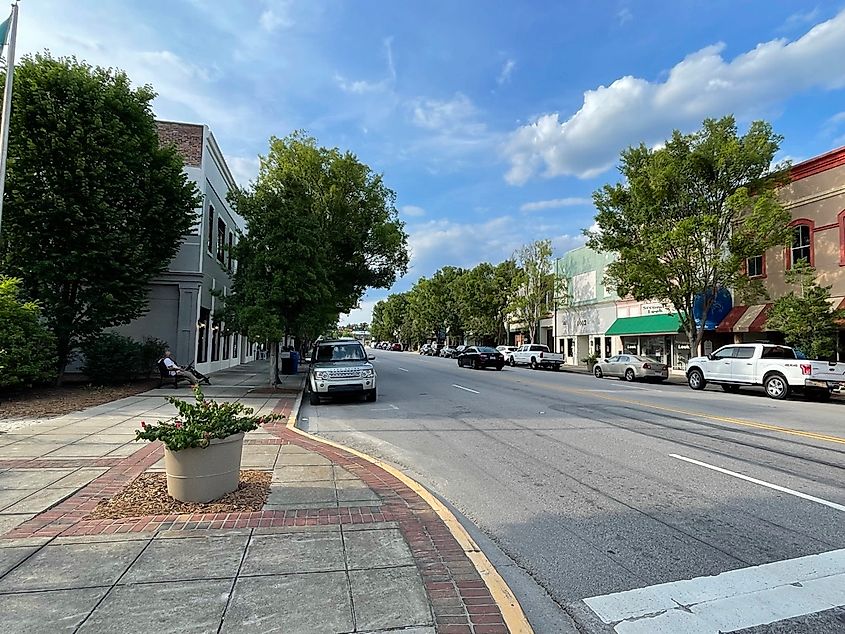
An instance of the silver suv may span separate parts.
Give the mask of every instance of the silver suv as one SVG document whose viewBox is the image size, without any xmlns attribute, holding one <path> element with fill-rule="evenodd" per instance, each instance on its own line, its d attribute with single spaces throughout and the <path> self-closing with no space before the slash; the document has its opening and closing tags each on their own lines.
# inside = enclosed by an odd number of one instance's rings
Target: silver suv
<svg viewBox="0 0 845 634">
<path fill-rule="evenodd" d="M 375 369 L 370 361 L 374 356 L 368 356 L 362 344 L 356 340 L 319 340 L 313 349 L 308 379 L 309 401 L 312 405 L 319 405 L 321 398 L 346 394 L 358 394 L 364 396 L 367 401 L 373 402 L 377 399 L 376 376 Z"/>
</svg>

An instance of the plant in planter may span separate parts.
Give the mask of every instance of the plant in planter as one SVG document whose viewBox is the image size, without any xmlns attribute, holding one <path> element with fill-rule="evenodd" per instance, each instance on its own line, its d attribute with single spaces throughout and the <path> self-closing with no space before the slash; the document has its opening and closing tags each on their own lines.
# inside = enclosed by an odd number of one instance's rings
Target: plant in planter
<svg viewBox="0 0 845 634">
<path fill-rule="evenodd" d="M 594 354 L 590 354 L 585 357 L 581 359 L 581 362 L 586 364 L 590 372 L 592 372 L 594 368 L 598 361 L 598 357 Z"/>
<path fill-rule="evenodd" d="M 260 425 L 284 418 L 277 414 L 255 416 L 253 409 L 237 402 L 218 402 L 206 399 L 200 387 L 195 386 L 195 404 L 173 397 L 166 397 L 168 401 L 177 407 L 178 413 L 174 418 L 155 424 L 141 423 L 141 429 L 136 431 L 136 440 L 162 441 L 165 446 L 165 466 L 168 494 L 175 499 L 186 502 L 208 502 L 235 490 L 238 486 L 244 433 L 257 429 Z"/>
</svg>

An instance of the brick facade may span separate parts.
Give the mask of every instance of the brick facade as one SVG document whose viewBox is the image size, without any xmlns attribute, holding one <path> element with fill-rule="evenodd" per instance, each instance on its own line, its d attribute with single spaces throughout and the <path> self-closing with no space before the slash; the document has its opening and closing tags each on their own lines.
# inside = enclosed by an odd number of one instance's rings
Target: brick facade
<svg viewBox="0 0 845 634">
<path fill-rule="evenodd" d="M 197 167 L 201 166 L 203 146 L 203 125 L 164 121 L 156 121 L 160 141 L 163 145 L 174 144 L 182 156 L 186 166 Z"/>
</svg>

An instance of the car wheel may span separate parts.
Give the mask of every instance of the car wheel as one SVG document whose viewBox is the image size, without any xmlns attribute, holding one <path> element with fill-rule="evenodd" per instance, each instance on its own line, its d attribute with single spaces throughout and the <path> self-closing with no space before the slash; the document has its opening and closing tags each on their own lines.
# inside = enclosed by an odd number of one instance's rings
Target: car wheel
<svg viewBox="0 0 845 634">
<path fill-rule="evenodd" d="M 511 367 L 515 367 L 516 365 L 515 361 L 513 357 L 510 357 L 508 362 Z"/>
<path fill-rule="evenodd" d="M 561 365 L 559 364 L 555 364 L 554 366 L 554 370 L 556 371 L 560 371 L 561 369 Z"/>
<path fill-rule="evenodd" d="M 377 392 L 375 388 L 371 390 L 370 390 L 365 393 L 365 400 L 368 402 L 375 402 L 377 399 Z"/>
<path fill-rule="evenodd" d="M 782 400 L 788 397 L 790 389 L 788 383 L 783 375 L 777 373 L 773 373 L 766 378 L 764 382 L 764 389 L 769 397 L 776 400 Z"/>
<path fill-rule="evenodd" d="M 691 389 L 696 390 L 703 390 L 706 386 L 706 382 L 702 373 L 699 369 L 695 368 L 690 370 L 688 374 L 688 384 Z"/>
<path fill-rule="evenodd" d="M 315 406 L 320 404 L 320 399 L 319 395 L 315 392 L 311 391 L 309 395 L 309 401 L 310 405 L 314 405 Z"/>
<path fill-rule="evenodd" d="M 503 369 L 504 365 L 504 363 L 497 365 L 496 368 L 497 371 L 501 371 Z"/>
<path fill-rule="evenodd" d="M 458 357 L 457 362 L 458 367 L 463 367 L 463 364 L 461 359 L 459 358 Z"/>
<path fill-rule="evenodd" d="M 483 368 L 482 367 L 480 361 L 476 359 L 473 363 L 473 367 L 475 370 L 479 370 Z"/>
<path fill-rule="evenodd" d="M 599 379 L 603 378 L 603 374 L 602 369 L 598 366 L 597 365 L 594 369 L 594 376 Z"/>
<path fill-rule="evenodd" d="M 634 371 L 632 368 L 628 368 L 625 372 L 624 377 L 627 382 L 632 382 L 635 380 L 636 376 Z"/>
<path fill-rule="evenodd" d="M 722 384 L 721 387 L 725 392 L 732 393 L 738 393 L 740 389 L 740 386 L 731 384 Z"/>
<path fill-rule="evenodd" d="M 532 370 L 537 370 L 539 367 L 538 363 L 537 363 L 536 359 L 532 358 L 530 362 L 530 366 Z"/>
</svg>

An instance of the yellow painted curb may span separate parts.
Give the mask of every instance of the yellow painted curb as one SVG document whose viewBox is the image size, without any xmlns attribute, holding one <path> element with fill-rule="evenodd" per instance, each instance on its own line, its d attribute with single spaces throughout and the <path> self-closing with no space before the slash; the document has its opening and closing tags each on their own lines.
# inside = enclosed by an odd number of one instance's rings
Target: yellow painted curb
<svg viewBox="0 0 845 634">
<path fill-rule="evenodd" d="M 304 392 L 301 392 L 294 404 L 286 425 L 287 429 L 315 441 L 340 449 L 372 463 L 394 476 L 420 496 L 435 512 L 446 525 L 466 555 L 474 565 L 500 609 L 506 625 L 512 634 L 533 634 L 533 630 L 526 617 L 518 601 L 507 584 L 480 548 L 463 527 L 451 511 L 424 487 L 401 471 L 377 458 L 335 442 L 303 431 L 296 426 Z"/>
</svg>

